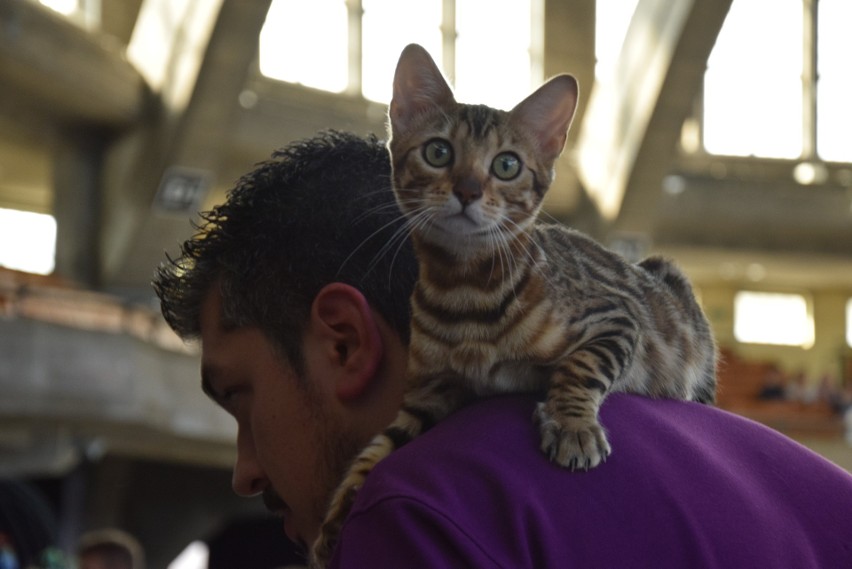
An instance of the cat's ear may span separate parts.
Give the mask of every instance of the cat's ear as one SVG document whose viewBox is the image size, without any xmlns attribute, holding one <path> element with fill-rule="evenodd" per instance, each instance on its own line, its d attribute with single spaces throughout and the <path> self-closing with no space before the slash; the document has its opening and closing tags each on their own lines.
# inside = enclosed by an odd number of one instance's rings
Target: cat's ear
<svg viewBox="0 0 852 569">
<path fill-rule="evenodd" d="M 394 130 L 403 131 L 420 115 L 450 106 L 455 102 L 452 91 L 432 58 L 424 48 L 416 44 L 409 44 L 402 52 L 396 68 L 393 85 L 393 96 L 389 109 L 389 116 Z"/>
<path fill-rule="evenodd" d="M 561 153 L 564 147 L 569 129 L 576 109 L 578 97 L 578 83 L 572 75 L 563 74 L 552 78 L 512 109 L 510 113 L 511 119 L 527 132 L 533 133 L 544 156 L 549 160 L 555 160 Z"/>
</svg>

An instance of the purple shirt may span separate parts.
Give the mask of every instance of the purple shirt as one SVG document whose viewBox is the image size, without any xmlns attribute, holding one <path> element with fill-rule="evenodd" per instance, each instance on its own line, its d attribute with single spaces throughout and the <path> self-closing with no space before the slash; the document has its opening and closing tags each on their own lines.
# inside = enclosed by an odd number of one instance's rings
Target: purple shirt
<svg viewBox="0 0 852 569">
<path fill-rule="evenodd" d="M 351 569 L 484 568 L 702 568 L 852 568 L 852 476 L 797 443 L 755 422 L 701 404 L 614 394 L 605 401 L 600 416 L 614 451 L 607 462 L 588 472 L 571 472 L 550 464 L 538 447 L 539 436 L 532 419 L 535 400 L 525 397 L 503 397 L 480 402 L 457 413 L 380 463 L 366 481 L 346 522 L 331 567 Z"/>
</svg>

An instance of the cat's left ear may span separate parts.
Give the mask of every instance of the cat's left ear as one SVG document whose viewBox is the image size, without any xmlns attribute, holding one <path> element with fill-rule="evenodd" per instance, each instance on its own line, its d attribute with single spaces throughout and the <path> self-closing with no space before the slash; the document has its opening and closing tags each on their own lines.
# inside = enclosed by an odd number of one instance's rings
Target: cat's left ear
<svg viewBox="0 0 852 569">
<path fill-rule="evenodd" d="M 511 120 L 519 125 L 523 130 L 533 133 L 545 158 L 549 160 L 555 160 L 563 150 L 578 101 L 578 83 L 572 75 L 563 74 L 552 78 L 512 109 L 510 113 Z"/>
</svg>

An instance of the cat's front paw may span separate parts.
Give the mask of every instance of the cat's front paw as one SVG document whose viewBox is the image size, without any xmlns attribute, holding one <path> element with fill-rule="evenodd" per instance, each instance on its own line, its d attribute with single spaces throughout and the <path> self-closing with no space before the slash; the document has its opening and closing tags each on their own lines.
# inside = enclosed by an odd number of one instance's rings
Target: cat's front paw
<svg viewBox="0 0 852 569">
<path fill-rule="evenodd" d="M 571 470 L 586 470 L 594 468 L 604 461 L 612 452 L 604 430 L 595 417 L 587 418 L 566 417 L 550 411 L 546 402 L 538 404 L 535 414 L 535 418 L 539 426 L 541 437 L 541 448 L 551 461 Z"/>
</svg>

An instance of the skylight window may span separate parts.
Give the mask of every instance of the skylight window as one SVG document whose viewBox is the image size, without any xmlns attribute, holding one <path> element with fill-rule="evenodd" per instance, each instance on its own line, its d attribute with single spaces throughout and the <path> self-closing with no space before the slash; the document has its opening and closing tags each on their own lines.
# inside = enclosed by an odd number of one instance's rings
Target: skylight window
<svg viewBox="0 0 852 569">
<path fill-rule="evenodd" d="M 852 162 L 852 145 L 848 140 L 852 131 L 852 106 L 848 103 L 852 92 L 852 73 L 850 73 L 849 48 L 849 26 L 852 21 L 852 3 L 848 0 L 820 0 L 818 5 L 819 13 L 818 23 L 819 29 L 817 49 L 818 59 L 817 112 L 817 149 L 819 156 L 828 161 Z"/>
<path fill-rule="evenodd" d="M 734 0 L 709 58 L 705 79 L 704 104 L 704 144 L 707 151 L 716 154 L 794 159 L 800 157 L 803 149 L 802 102 L 803 43 L 802 0 Z"/>
<path fill-rule="evenodd" d="M 542 78 L 533 76 L 531 38 L 541 27 L 540 22 L 533 22 L 532 0 L 420 0 L 416 2 L 400 2 L 396 0 L 361 0 L 359 17 L 353 17 L 353 8 L 344 0 L 273 0 L 260 39 L 260 72 L 268 77 L 333 92 L 359 92 L 367 99 L 381 103 L 388 103 L 392 94 L 392 78 L 399 55 L 407 43 L 419 43 L 429 52 L 453 84 L 455 93 L 460 101 L 481 103 L 507 109 L 521 101 Z"/>
<path fill-rule="evenodd" d="M 55 219 L 49 215 L 23 211 L 0 208 L 0 266 L 15 270 L 39 274 L 49 274 L 53 272 L 55 265 L 56 227 Z"/>
<path fill-rule="evenodd" d="M 259 66 L 262 74 L 272 78 L 333 92 L 343 92 L 348 86 L 348 13 L 345 0 L 273 0 L 260 35 Z"/>
</svg>

